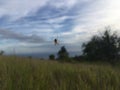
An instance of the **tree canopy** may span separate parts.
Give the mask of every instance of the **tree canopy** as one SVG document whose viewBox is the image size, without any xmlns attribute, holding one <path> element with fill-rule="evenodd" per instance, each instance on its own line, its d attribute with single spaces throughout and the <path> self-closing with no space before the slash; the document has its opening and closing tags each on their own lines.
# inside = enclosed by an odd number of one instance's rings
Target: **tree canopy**
<svg viewBox="0 0 120 90">
<path fill-rule="evenodd" d="M 103 32 L 100 36 L 98 35 L 93 36 L 91 40 L 88 42 L 83 44 L 83 54 L 87 59 L 92 60 L 114 60 L 118 59 L 120 52 L 120 37 L 116 34 L 118 33 L 113 32 L 112 34 L 111 29 L 106 29 L 105 32 Z"/>
<path fill-rule="evenodd" d="M 69 58 L 69 54 L 65 47 L 63 45 L 59 51 L 58 50 L 57 56 L 58 54 L 58 59 L 63 60 L 68 59 Z"/>
</svg>

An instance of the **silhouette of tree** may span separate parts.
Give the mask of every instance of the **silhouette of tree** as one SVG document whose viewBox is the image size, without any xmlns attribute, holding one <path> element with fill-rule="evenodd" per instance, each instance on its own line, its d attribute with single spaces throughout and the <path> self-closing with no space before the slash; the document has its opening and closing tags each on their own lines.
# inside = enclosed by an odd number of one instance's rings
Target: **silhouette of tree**
<svg viewBox="0 0 120 90">
<path fill-rule="evenodd" d="M 3 55 L 4 53 L 3 49 L 1 52 L 0 50 L 0 55 Z"/>
<path fill-rule="evenodd" d="M 99 36 L 97 35 L 92 37 L 92 38 L 89 42 L 85 44 L 84 42 L 83 47 L 83 53 L 86 58 L 90 60 L 107 60 L 113 62 L 113 60 L 114 60 L 118 59 L 120 51 L 120 37 L 118 37 L 118 35 L 114 32 L 115 33 L 111 33 L 111 29 L 110 28 L 106 28 L 105 32 L 101 35 Z"/>
<path fill-rule="evenodd" d="M 32 59 L 32 56 L 28 56 L 29 59 Z"/>
<path fill-rule="evenodd" d="M 59 49 L 57 56 L 58 54 L 58 59 L 63 60 L 67 60 L 69 58 L 69 54 L 64 46 L 62 46 L 60 50 Z"/>
<path fill-rule="evenodd" d="M 50 61 L 51 60 L 55 60 L 55 56 L 52 54 L 50 55 L 49 56 Z"/>
</svg>

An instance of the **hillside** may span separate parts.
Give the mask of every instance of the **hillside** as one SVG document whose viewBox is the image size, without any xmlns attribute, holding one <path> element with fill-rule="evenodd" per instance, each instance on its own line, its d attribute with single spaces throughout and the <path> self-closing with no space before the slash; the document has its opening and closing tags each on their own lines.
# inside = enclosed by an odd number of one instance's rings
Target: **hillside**
<svg viewBox="0 0 120 90">
<path fill-rule="evenodd" d="M 67 63 L 62 63 L 55 61 L 48 61 L 36 59 L 23 58 L 11 56 L 0 56 L 0 90 L 119 90 L 120 88 L 120 74 L 119 67 L 114 67 L 108 64 L 104 64 L 82 63 L 77 64 Z"/>
</svg>

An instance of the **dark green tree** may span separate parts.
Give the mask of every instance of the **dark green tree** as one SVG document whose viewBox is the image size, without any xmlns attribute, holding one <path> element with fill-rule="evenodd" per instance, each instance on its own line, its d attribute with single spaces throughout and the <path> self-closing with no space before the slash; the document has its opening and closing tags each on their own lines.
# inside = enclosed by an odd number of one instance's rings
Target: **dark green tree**
<svg viewBox="0 0 120 90">
<path fill-rule="evenodd" d="M 92 37 L 92 38 L 88 43 L 84 43 L 83 46 L 83 53 L 85 57 L 89 60 L 95 60 L 93 61 L 98 60 L 104 60 L 113 62 L 114 61 L 117 59 L 118 59 L 120 52 L 120 37 L 114 32 L 115 33 L 111 33 L 111 29 L 109 28 L 107 28 L 104 33 L 99 36 L 97 35 Z"/>
<path fill-rule="evenodd" d="M 28 56 L 29 59 L 32 59 L 32 56 Z"/>
<path fill-rule="evenodd" d="M 65 47 L 63 45 L 59 51 L 58 50 L 57 56 L 58 54 L 58 59 L 63 60 L 68 60 L 69 58 L 69 54 Z"/>
<path fill-rule="evenodd" d="M 51 60 L 55 60 L 55 56 L 52 54 L 50 55 L 49 56 L 50 61 Z"/>
<path fill-rule="evenodd" d="M 3 55 L 4 53 L 3 49 L 1 52 L 0 50 L 0 55 Z"/>
</svg>

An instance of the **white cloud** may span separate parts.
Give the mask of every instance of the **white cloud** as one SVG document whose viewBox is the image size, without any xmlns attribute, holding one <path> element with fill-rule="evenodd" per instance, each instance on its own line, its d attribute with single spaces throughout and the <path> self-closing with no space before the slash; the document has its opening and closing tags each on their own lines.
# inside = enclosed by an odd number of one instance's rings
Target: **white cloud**
<svg viewBox="0 0 120 90">
<path fill-rule="evenodd" d="M 10 0 L 7 0 L 3 1 L 2 5 L 0 5 L 0 9 L 1 7 L 0 11 L 3 11 L 1 12 L 0 12 L 2 17 L 2 15 L 7 15 L 11 17 L 12 19 L 16 19 L 22 17 L 23 17 L 29 13 L 31 11 L 35 11 L 40 7 L 44 6 L 47 2 L 49 0 L 43 0 L 45 1 L 41 0 L 33 0 L 35 1 L 31 0 L 14 0 L 8 1 Z"/>
<path fill-rule="evenodd" d="M 4 16 L 5 15 L 10 16 L 10 19 L 15 20 L 22 17 L 26 16 L 26 15 L 30 13 L 28 12 L 35 12 L 39 9 L 46 5 L 48 5 L 48 4 L 53 6 L 57 8 L 62 8 L 64 7 L 68 8 L 73 6 L 78 0 L 68 0 L 70 1 L 66 0 L 56 0 L 58 1 L 54 0 L 14 0 L 8 1 L 10 0 L 4 0 L 0 6 L 0 16 Z"/>
<path fill-rule="evenodd" d="M 70 8 L 76 4 L 78 0 L 50 0 L 50 3 L 51 5 L 56 7 L 57 8 L 66 8 L 64 7 Z"/>
<path fill-rule="evenodd" d="M 119 20 L 120 22 L 120 0 L 14 0 L 8 1 L 10 0 L 4 0 L 0 6 L 0 17 L 7 16 L 9 17 L 10 21 L 13 20 L 19 19 L 26 16 L 32 12 L 31 14 L 33 14 L 37 12 L 38 10 L 44 6 L 48 5 L 53 7 L 54 8 L 64 12 L 59 12 L 62 13 L 64 13 L 69 12 L 70 16 L 65 14 L 59 17 L 48 19 L 50 20 L 47 20 L 48 23 L 52 23 L 54 24 L 53 28 L 49 25 L 40 25 L 41 21 L 35 21 L 35 20 L 26 22 L 22 22 L 22 24 L 20 25 L 16 23 L 11 27 L 15 29 L 13 30 L 21 29 L 22 27 L 23 31 L 23 33 L 28 32 L 27 34 L 32 35 L 32 33 L 43 37 L 48 39 L 48 43 L 56 36 L 54 32 L 55 30 L 64 26 L 64 25 L 69 23 L 69 20 L 64 23 L 64 21 L 68 19 L 72 19 L 73 21 L 73 28 L 65 33 L 64 30 L 59 34 L 58 39 L 60 40 L 60 44 L 66 45 L 66 43 L 71 43 L 71 45 L 80 44 L 83 42 L 84 42 L 91 38 L 90 37 L 98 32 L 98 31 L 103 30 L 104 27 L 108 25 L 110 25 L 119 31 L 120 25 Z M 32 50 L 30 51 L 29 48 L 25 49 L 21 49 L 20 52 L 25 52 L 25 50 L 32 53 Z M 43 46 L 39 47 L 42 50 L 40 51 L 44 51 L 46 47 Z M 77 14 L 74 16 L 71 15 L 73 14 L 70 14 L 75 12 Z M 35 51 L 33 52 L 37 52 L 38 48 L 33 50 Z M 25 42 L 26 46 L 31 46 L 26 43 Z M 11 26 L 5 26 L 9 28 Z M 48 46 L 50 50 L 52 48 Z M 58 16 L 60 15 L 58 15 L 59 13 L 57 13 Z M 44 44 L 47 43 L 46 41 Z M 50 16 L 52 15 L 47 15 Z M 17 32 L 20 30 L 16 31 Z M 76 48 L 78 47 L 77 45 Z M 73 8 L 74 6 L 74 10 Z"/>
<path fill-rule="evenodd" d="M 114 29 L 112 30 L 117 30 L 118 34 L 120 32 L 119 27 L 120 29 L 120 22 L 119 24 L 120 18 L 120 1 L 118 0 L 100 0 L 102 1 L 97 1 L 93 2 L 90 6 L 89 4 L 88 7 L 84 7 L 81 13 L 81 9 L 80 11 L 78 11 L 80 14 L 78 18 L 76 18 L 75 23 L 76 23 L 74 27 L 71 31 L 66 33 L 66 32 L 62 34 L 64 36 L 65 40 L 66 43 L 66 41 L 70 42 L 75 43 L 80 43 L 84 41 L 85 43 L 88 40 L 94 35 L 100 32 L 104 31 L 104 27 L 108 26 L 109 25 Z"/>
<path fill-rule="evenodd" d="M 73 40 L 72 41 L 76 42 L 74 41 L 78 42 L 80 41 L 82 37 L 81 37 L 82 35 L 80 34 L 79 36 L 79 33 L 86 32 L 88 33 L 83 33 L 84 38 L 82 39 L 85 40 L 86 40 L 91 36 L 97 33 L 97 32 L 101 32 L 105 29 L 103 28 L 109 25 L 112 27 L 114 27 L 113 30 L 117 28 L 117 31 L 120 32 L 118 28 L 120 28 L 120 22 L 119 24 L 120 18 L 120 1 L 118 0 L 98 0 L 100 1 L 95 1 L 91 4 L 87 6 L 89 7 L 84 7 L 82 10 L 82 12 L 78 10 L 79 14 L 80 12 L 79 18 L 78 18 L 75 20 L 76 24 L 75 26 L 69 34 L 73 34 L 75 35 L 74 39 L 72 38 Z"/>
</svg>

